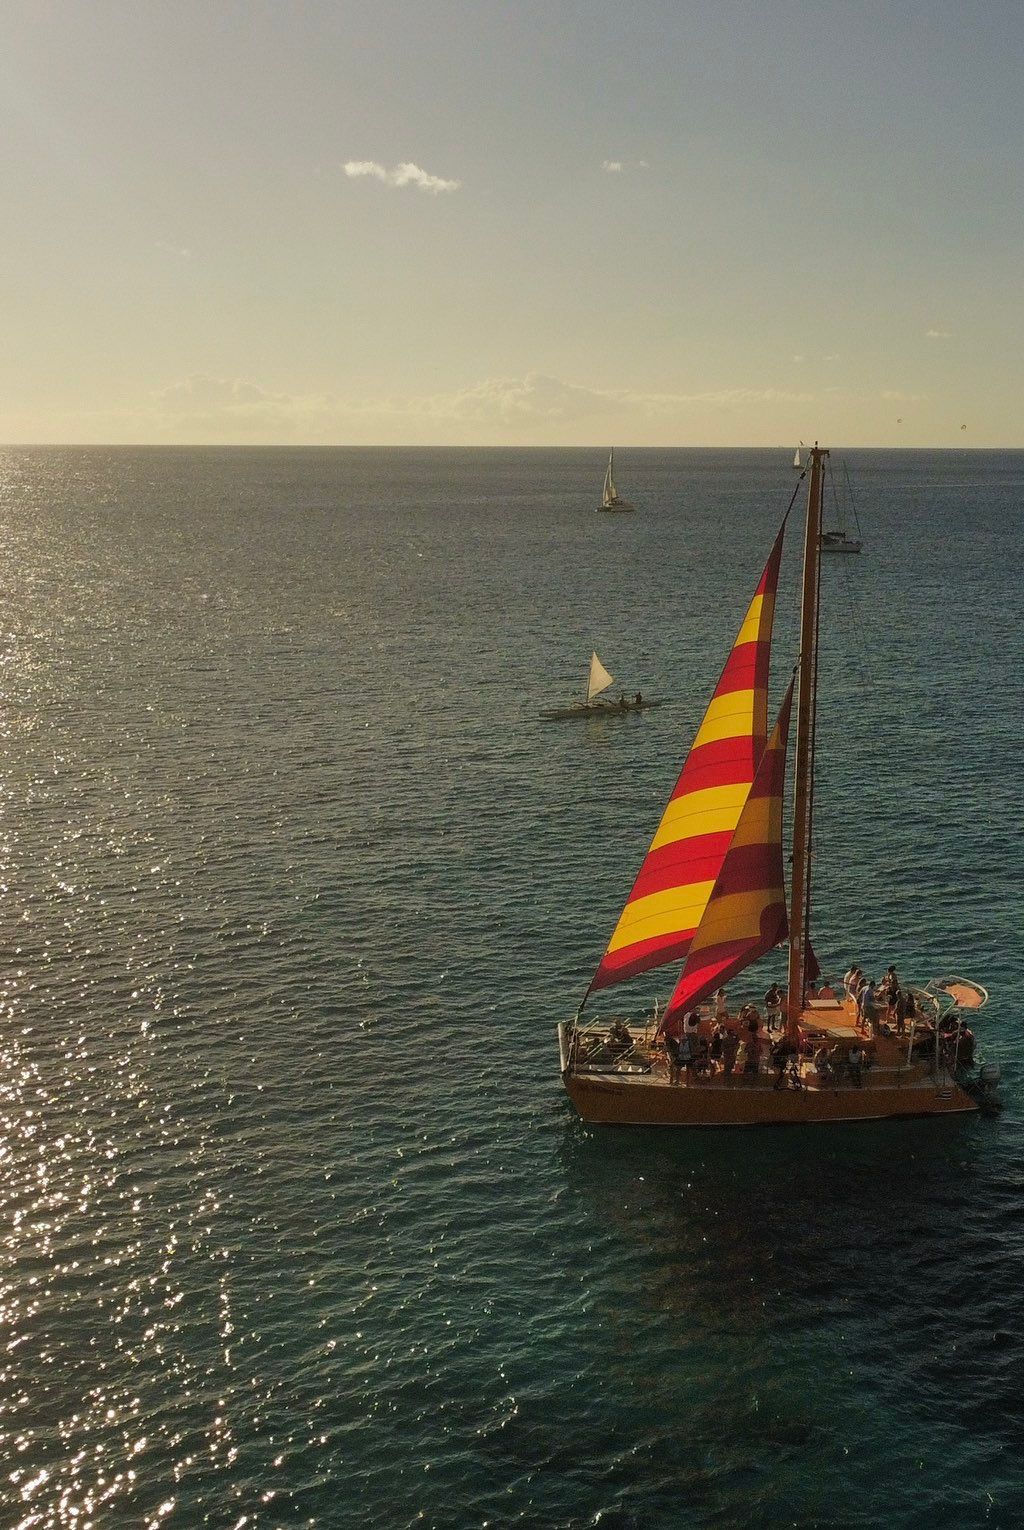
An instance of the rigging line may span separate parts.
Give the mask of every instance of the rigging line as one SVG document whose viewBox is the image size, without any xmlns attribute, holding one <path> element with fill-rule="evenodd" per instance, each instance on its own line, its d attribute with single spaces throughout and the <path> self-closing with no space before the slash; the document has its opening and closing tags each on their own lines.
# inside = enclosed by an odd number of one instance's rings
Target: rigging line
<svg viewBox="0 0 1024 1530">
<path fill-rule="evenodd" d="M 848 650 L 853 661 L 861 697 L 854 710 L 858 716 L 869 710 L 877 692 L 877 688 L 873 683 L 873 673 L 864 632 L 864 625 L 861 614 L 865 601 L 851 565 L 844 560 L 842 564 L 842 580 L 847 609 L 845 613 L 851 640 Z M 899 777 L 891 750 L 888 746 L 882 748 L 879 759 L 873 767 L 874 776 L 890 802 L 898 800 Z"/>
<path fill-rule="evenodd" d="M 859 536 L 862 536 L 861 530 L 852 483 L 847 462 L 843 458 L 843 468 L 846 490 Z"/>
</svg>

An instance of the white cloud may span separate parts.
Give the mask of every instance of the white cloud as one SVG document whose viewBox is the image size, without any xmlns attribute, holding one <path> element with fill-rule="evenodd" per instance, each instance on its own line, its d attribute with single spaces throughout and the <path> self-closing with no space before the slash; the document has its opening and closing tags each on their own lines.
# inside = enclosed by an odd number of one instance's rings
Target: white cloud
<svg viewBox="0 0 1024 1530">
<path fill-rule="evenodd" d="M 431 174 L 412 162 L 401 162 L 390 170 L 378 162 L 349 160 L 343 166 L 345 175 L 352 179 L 373 178 L 391 187 L 400 188 L 411 186 L 433 194 L 458 191 L 462 183 L 456 179 L 448 179 Z"/>
<path fill-rule="evenodd" d="M 623 164 L 621 161 L 605 159 L 602 163 L 602 169 L 608 173 L 621 173 L 623 169 Z"/>
<path fill-rule="evenodd" d="M 925 333 L 927 338 L 939 339 L 940 338 L 950 338 L 950 332 L 935 328 L 929 328 Z"/>
<path fill-rule="evenodd" d="M 151 435 L 200 440 L 336 440 L 380 426 L 388 435 L 408 430 L 429 435 L 447 426 L 483 427 L 516 433 L 534 428 L 542 432 L 615 416 L 641 427 L 646 423 L 684 424 L 694 411 L 756 410 L 759 406 L 811 403 L 813 394 L 739 387 L 691 394 L 646 393 L 637 391 L 596 389 L 535 372 L 520 378 L 491 379 L 458 391 L 428 395 L 347 400 L 330 395 L 296 395 L 272 391 L 250 381 L 197 374 L 155 392 L 150 407 L 137 412 L 133 424 Z"/>
<path fill-rule="evenodd" d="M 176 245 L 163 239 L 155 241 L 155 248 L 159 249 L 174 255 L 183 260 L 191 260 L 193 252 L 190 248 Z"/>
<path fill-rule="evenodd" d="M 651 418 L 683 413 L 695 404 L 725 409 L 768 403 L 811 402 L 811 394 L 782 392 L 774 389 L 733 388 L 694 394 L 666 394 L 594 389 L 533 372 L 520 379 L 491 379 L 466 390 L 409 401 L 405 406 L 409 413 L 442 419 L 509 424 L 528 422 L 581 420 L 602 415 L 630 413 Z"/>
</svg>

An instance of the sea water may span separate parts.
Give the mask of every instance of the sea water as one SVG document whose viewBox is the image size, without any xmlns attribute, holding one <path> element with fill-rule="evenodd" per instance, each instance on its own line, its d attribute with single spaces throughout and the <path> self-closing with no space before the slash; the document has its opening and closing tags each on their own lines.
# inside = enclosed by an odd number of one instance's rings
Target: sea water
<svg viewBox="0 0 1024 1530">
<path fill-rule="evenodd" d="M 577 1526 L 1017 1527 L 1024 1518 L 1024 1153 L 1022 1121 L 1020 800 L 1024 453 L 847 453 L 865 552 L 824 560 L 814 939 L 825 972 L 895 963 L 907 979 L 962 973 L 992 988 L 978 1042 L 1005 1069 L 1001 1117 L 706 1134 L 586 1128 L 561 1092 L 554 1027 L 579 1005 L 691 740 L 796 482 L 790 451 L 621 451 L 616 468 L 636 516 L 596 515 L 606 451 L 8 449 L 1 454 L 3 1009 L 0 1049 L 1 1524 L 14 1527 Z M 624 689 L 667 701 L 644 714 L 547 724 L 537 714 L 579 697 L 593 648 Z M 800 486 L 777 625 L 772 701 L 780 698 L 794 659 Z M 603 997 L 594 1012 L 647 1009 L 675 980 L 670 970 Z M 758 996 L 779 962 L 752 973 L 746 996 Z"/>
</svg>

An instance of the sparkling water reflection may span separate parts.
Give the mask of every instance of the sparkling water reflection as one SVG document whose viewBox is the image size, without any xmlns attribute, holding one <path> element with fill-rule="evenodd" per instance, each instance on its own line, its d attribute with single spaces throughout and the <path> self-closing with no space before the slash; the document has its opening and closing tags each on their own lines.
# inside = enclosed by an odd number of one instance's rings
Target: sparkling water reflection
<svg viewBox="0 0 1024 1530">
<path fill-rule="evenodd" d="M 850 454 L 869 551 L 827 571 L 818 945 L 827 962 L 903 960 L 910 972 L 960 966 L 994 987 L 982 1038 L 1011 1069 L 1002 1119 L 763 1135 L 590 1133 L 558 1091 L 552 1025 L 579 1000 L 718 667 L 792 481 L 784 453 L 648 452 L 621 461 L 641 513 L 623 525 L 591 514 L 601 453 L 18 450 L 0 455 L 0 528 L 5 556 L 2 869 L 5 930 L 0 1075 L 3 1523 L 28 1527 L 202 1525 L 1016 1526 L 1024 1515 L 1019 1110 L 1013 1074 L 1021 901 L 1012 830 L 1019 806 L 1021 454 Z M 673 698 L 658 712 L 582 726 L 543 726 L 535 714 L 574 692 L 593 646 L 628 687 Z M 793 636 L 782 622 L 777 678 Z"/>
</svg>

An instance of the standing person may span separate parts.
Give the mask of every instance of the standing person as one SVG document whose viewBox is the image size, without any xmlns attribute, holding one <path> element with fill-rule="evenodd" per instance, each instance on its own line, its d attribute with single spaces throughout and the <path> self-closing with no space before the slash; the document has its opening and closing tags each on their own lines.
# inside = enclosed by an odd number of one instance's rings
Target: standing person
<svg viewBox="0 0 1024 1530">
<path fill-rule="evenodd" d="M 699 1014 L 691 1011 L 686 1018 L 686 1036 L 688 1044 L 688 1053 L 685 1065 L 688 1084 L 695 1082 L 697 1073 L 704 1056 L 704 1043 L 699 1032 Z"/>
<path fill-rule="evenodd" d="M 730 1081 L 736 1064 L 739 1045 L 739 1038 L 735 1030 L 725 1029 L 723 1036 L 723 1076 Z"/>
<path fill-rule="evenodd" d="M 669 1081 L 670 1085 L 676 1085 L 680 1083 L 682 1063 L 680 1055 L 680 1040 L 667 1032 L 664 1035 L 664 1042 Z"/>
<path fill-rule="evenodd" d="M 782 1021 L 781 1013 L 782 995 L 777 983 L 773 982 L 764 994 L 767 1030 L 769 1035 L 777 1029 L 781 1029 Z"/>
<path fill-rule="evenodd" d="M 714 1075 L 723 1057 L 725 1030 L 721 1025 L 715 1025 L 709 1044 L 710 1074 Z"/>
<path fill-rule="evenodd" d="M 874 1037 L 875 1031 L 875 988 L 872 980 L 866 978 L 859 989 L 857 1004 L 857 1013 L 862 1027 Z"/>
<path fill-rule="evenodd" d="M 728 1010 L 726 990 L 720 987 L 716 992 L 714 1001 L 715 1005 L 715 1019 L 719 1022 L 723 1022 L 728 1019 Z"/>
<path fill-rule="evenodd" d="M 759 1033 L 759 1020 L 752 1017 L 748 1024 L 745 1044 L 744 1075 L 752 1080 L 756 1078 L 759 1069 L 762 1045 Z"/>
<path fill-rule="evenodd" d="M 855 1042 L 849 1052 L 847 1061 L 850 1076 L 856 1086 L 862 1087 L 863 1083 L 862 1073 L 864 1060 L 864 1053 L 859 1043 Z"/>
<path fill-rule="evenodd" d="M 770 1052 L 770 1062 L 775 1073 L 774 1090 L 781 1090 L 784 1086 L 785 1073 L 791 1054 L 791 1048 L 784 1035 L 772 1045 Z"/>
<path fill-rule="evenodd" d="M 853 965 L 844 976 L 844 989 L 846 996 L 856 1002 L 860 981 L 863 975 L 859 966 Z"/>
<path fill-rule="evenodd" d="M 907 1007 L 907 994 L 901 987 L 897 987 L 895 995 L 891 1000 L 891 1014 L 895 1024 L 896 1034 L 901 1037 L 905 1037 L 906 1031 Z"/>
</svg>

